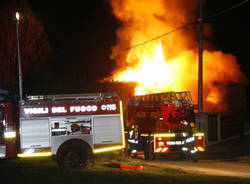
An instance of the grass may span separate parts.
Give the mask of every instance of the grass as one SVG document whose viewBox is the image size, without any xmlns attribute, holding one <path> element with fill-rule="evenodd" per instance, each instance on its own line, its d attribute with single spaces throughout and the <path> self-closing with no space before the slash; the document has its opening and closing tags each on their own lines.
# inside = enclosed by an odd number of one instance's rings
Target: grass
<svg viewBox="0 0 250 184">
<path fill-rule="evenodd" d="M 0 162 L 0 173 L 1 181 L 4 177 L 4 184 L 24 183 L 27 184 L 31 183 L 34 184 L 50 184 L 48 183 L 72 184 L 76 183 L 79 184 L 84 183 L 95 184 L 99 183 L 106 184 L 116 183 L 123 184 L 147 184 L 145 183 L 164 184 L 194 184 L 198 183 L 211 184 L 250 184 L 249 180 L 237 178 L 227 177 L 208 176 L 204 175 L 187 173 L 180 169 L 172 169 L 162 164 L 158 166 L 153 165 L 148 162 L 141 159 L 133 159 L 117 153 L 110 154 L 98 155 L 97 154 L 95 166 L 86 170 L 64 171 L 60 170 L 54 160 L 50 158 L 34 159 L 15 160 L 11 162 Z M 123 170 L 119 168 L 113 163 L 120 163 L 124 165 L 144 165 L 144 170 Z"/>
</svg>

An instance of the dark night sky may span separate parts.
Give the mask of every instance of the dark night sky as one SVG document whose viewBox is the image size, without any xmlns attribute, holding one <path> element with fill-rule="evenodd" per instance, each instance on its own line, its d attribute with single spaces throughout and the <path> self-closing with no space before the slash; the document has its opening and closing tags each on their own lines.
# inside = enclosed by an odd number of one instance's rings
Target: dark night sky
<svg viewBox="0 0 250 184">
<path fill-rule="evenodd" d="M 41 70 L 35 73 L 29 72 L 24 79 L 24 90 L 28 93 L 36 93 L 87 92 L 96 89 L 97 80 L 106 77 L 112 72 L 115 67 L 115 62 L 109 59 L 111 48 L 115 43 L 116 39 L 115 31 L 118 27 L 119 23 L 112 14 L 110 5 L 108 0 L 77 0 L 64 1 L 32 0 L 28 0 L 30 4 L 32 12 L 42 23 L 48 35 L 49 41 L 52 47 L 52 52 L 53 58 L 48 65 L 41 67 Z M 230 12 L 209 20 L 213 27 L 214 35 L 211 39 L 212 43 L 220 50 L 226 53 L 232 53 L 238 58 L 238 62 L 246 76 L 250 79 L 249 66 L 248 62 L 249 60 L 249 36 L 249 19 L 248 10 L 249 2 L 243 6 L 235 9 Z M 204 15 L 205 17 L 235 5 L 244 0 L 207 0 L 204 7 Z"/>
<path fill-rule="evenodd" d="M 226 53 L 231 53 L 236 56 L 243 72 L 249 79 L 250 75 L 249 71 L 250 67 L 249 62 L 249 31 L 250 33 L 249 26 L 249 2 L 241 7 L 236 8 L 231 11 L 211 19 L 207 22 L 213 26 L 214 36 L 212 40 L 213 44 L 219 49 Z M 218 1 L 214 0 L 207 0 L 206 6 L 205 6 L 204 10 L 207 16 L 234 6 L 235 5 L 243 1 L 244 0 L 222 0 Z"/>
<path fill-rule="evenodd" d="M 43 24 L 48 35 L 50 43 L 52 46 L 55 62 L 50 66 L 52 71 L 58 78 L 55 77 L 55 83 L 58 85 L 57 81 L 63 81 L 56 88 L 52 87 L 52 92 L 59 90 L 65 90 L 65 92 L 86 92 L 94 90 L 98 79 L 102 79 L 111 73 L 115 66 L 115 62 L 109 59 L 111 48 L 115 43 L 115 32 L 118 23 L 115 19 L 111 12 L 111 9 L 107 1 L 97 0 L 99 1 L 44 1 L 30 0 L 31 9 L 36 16 Z"/>
</svg>

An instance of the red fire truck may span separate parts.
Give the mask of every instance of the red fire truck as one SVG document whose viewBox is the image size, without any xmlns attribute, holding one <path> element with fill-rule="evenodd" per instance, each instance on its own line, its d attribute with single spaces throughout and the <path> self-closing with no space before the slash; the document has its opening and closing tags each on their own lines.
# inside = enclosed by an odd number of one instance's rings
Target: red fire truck
<svg viewBox="0 0 250 184">
<path fill-rule="evenodd" d="M 114 93 L 99 93 L 68 95 L 55 95 L 33 96 L 28 96 L 17 104 L 8 99 L 6 90 L 4 95 L 1 96 L 0 100 L 0 158 L 3 159 L 7 158 L 45 156 L 55 155 L 60 167 L 83 168 L 88 166 L 93 159 L 93 154 L 106 151 L 118 150 L 124 148 L 124 133 L 122 107 L 122 103 L 118 95 Z"/>
<path fill-rule="evenodd" d="M 195 118 L 194 107 L 190 92 L 185 91 L 183 92 L 167 92 L 163 93 L 132 96 L 128 98 L 126 129 L 128 129 L 134 125 L 138 126 L 140 134 L 139 139 L 139 146 L 144 152 L 145 159 L 154 159 L 155 154 L 170 153 L 174 153 L 178 152 L 184 158 L 189 158 L 196 160 L 197 158 L 195 152 L 204 151 L 205 147 L 204 137 L 204 133 L 197 131 L 194 122 Z"/>
</svg>

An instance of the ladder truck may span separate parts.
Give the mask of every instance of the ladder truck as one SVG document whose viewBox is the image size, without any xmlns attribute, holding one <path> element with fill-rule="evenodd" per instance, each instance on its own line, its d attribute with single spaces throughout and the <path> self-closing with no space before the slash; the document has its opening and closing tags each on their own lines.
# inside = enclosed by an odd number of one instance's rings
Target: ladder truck
<svg viewBox="0 0 250 184">
<path fill-rule="evenodd" d="M 65 168 L 87 168 L 92 162 L 94 157 L 93 155 L 101 152 L 117 150 L 123 149 L 125 145 L 122 108 L 122 103 L 118 95 L 114 93 L 101 93 L 53 95 L 32 96 L 28 96 L 23 100 L 16 104 L 10 99 L 7 91 L 1 89 L 0 94 L 0 159 L 4 159 L 20 157 L 41 157 L 54 155 L 60 167 Z"/>
<path fill-rule="evenodd" d="M 195 127 L 195 115 L 194 110 L 195 108 L 189 91 L 184 91 L 182 92 L 166 92 L 162 93 L 131 96 L 128 98 L 127 111 L 126 130 L 133 126 L 137 126 L 140 132 L 138 149 L 144 151 L 145 159 L 152 160 L 158 154 L 179 153 L 182 158 L 189 159 L 187 158 L 197 161 L 197 152 L 205 151 L 204 133 L 199 131 Z"/>
</svg>

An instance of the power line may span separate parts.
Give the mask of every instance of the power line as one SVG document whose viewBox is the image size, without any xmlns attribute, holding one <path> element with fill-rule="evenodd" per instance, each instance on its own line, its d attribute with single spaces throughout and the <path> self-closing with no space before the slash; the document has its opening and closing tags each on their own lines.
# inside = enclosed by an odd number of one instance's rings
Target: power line
<svg viewBox="0 0 250 184">
<path fill-rule="evenodd" d="M 150 42 L 158 39 L 162 37 L 166 36 L 179 30 L 191 25 L 196 24 L 199 22 L 197 21 L 193 21 L 195 22 L 191 22 L 181 26 L 174 29 L 169 32 L 165 33 L 154 38 L 138 44 L 132 46 L 127 48 L 116 51 L 111 53 L 111 55 L 113 55 L 118 54 L 127 50 L 129 50 L 136 47 L 146 44 Z"/>
<path fill-rule="evenodd" d="M 183 25 L 172 30 L 168 32 L 151 39 L 146 41 L 129 47 L 116 51 L 112 52 L 111 55 L 115 55 L 119 54 L 123 52 L 134 48 L 148 43 L 163 37 L 171 34 L 186 27 L 194 25 L 200 23 L 200 21 L 208 21 L 206 20 L 211 19 L 226 13 L 230 11 L 243 5 L 249 1 L 247 0 L 244 1 L 232 7 L 219 12 L 212 15 L 206 17 L 201 20 L 202 19 L 199 19 Z"/>
<path fill-rule="evenodd" d="M 243 1 L 240 3 L 232 7 L 221 11 L 212 15 L 208 16 L 203 19 L 204 20 L 210 19 L 224 14 L 231 11 L 232 10 L 241 6 L 248 2 L 248 0 L 244 0 L 246 1 Z"/>
</svg>

